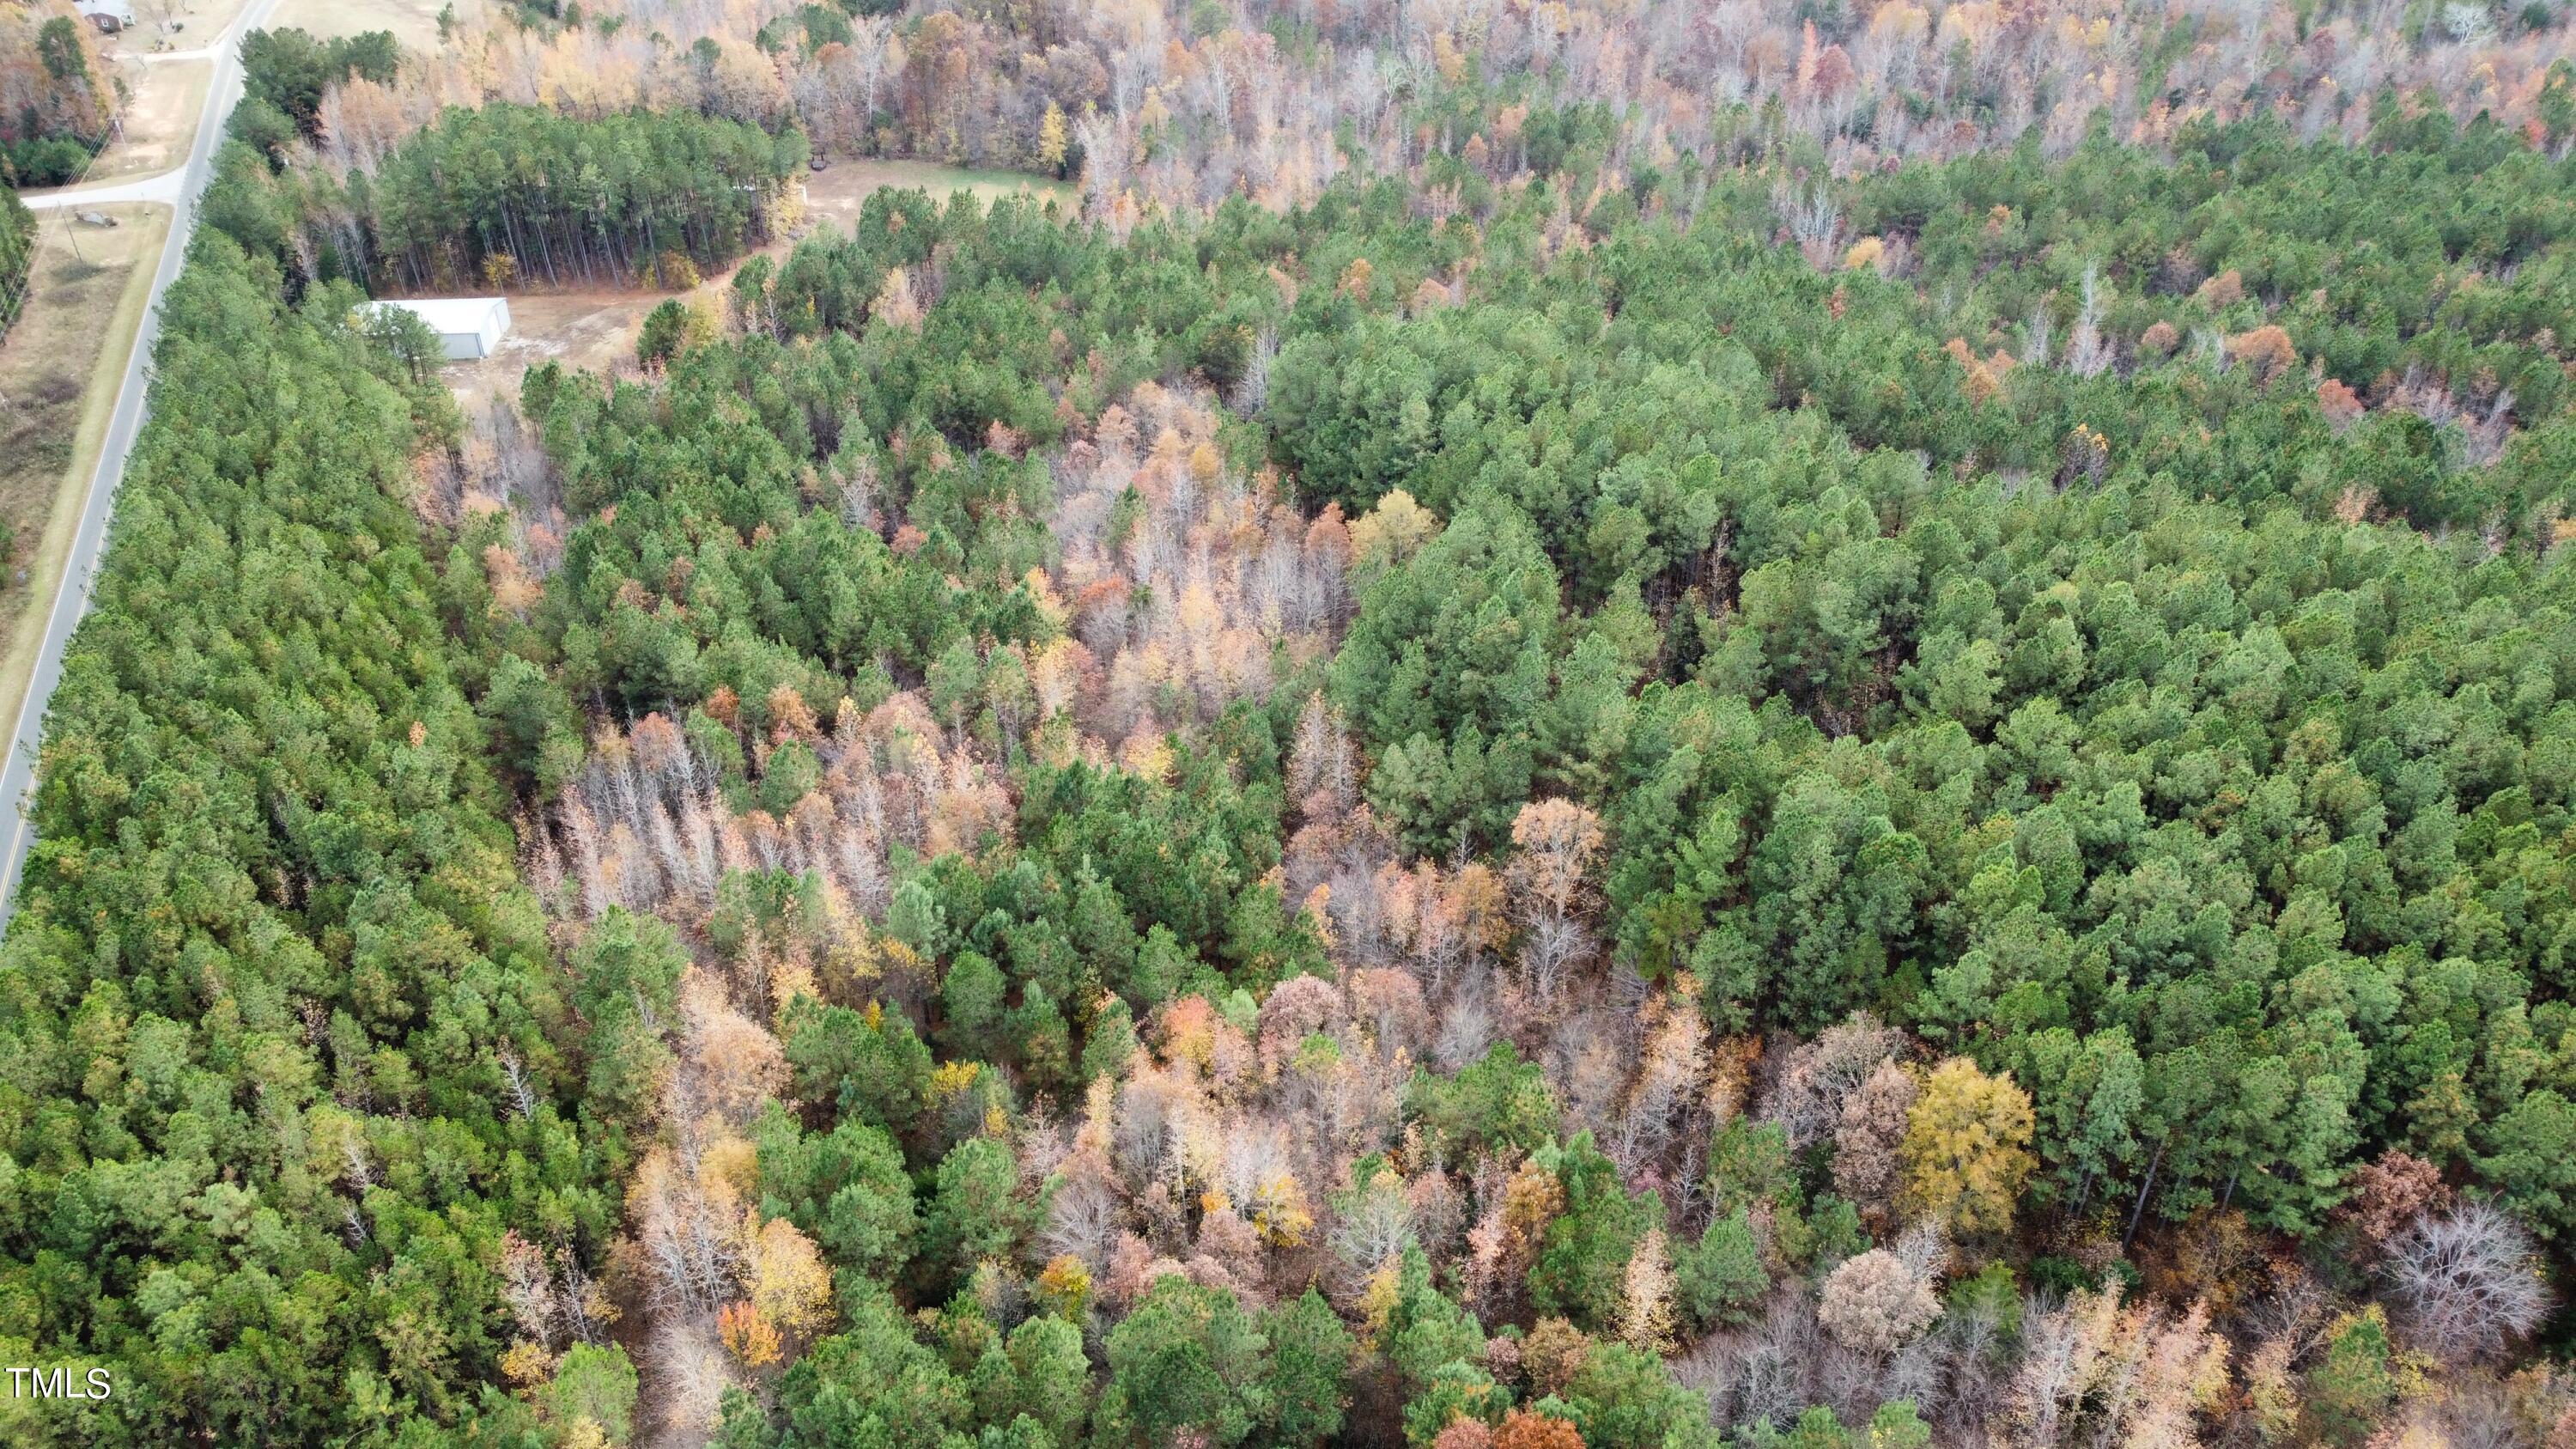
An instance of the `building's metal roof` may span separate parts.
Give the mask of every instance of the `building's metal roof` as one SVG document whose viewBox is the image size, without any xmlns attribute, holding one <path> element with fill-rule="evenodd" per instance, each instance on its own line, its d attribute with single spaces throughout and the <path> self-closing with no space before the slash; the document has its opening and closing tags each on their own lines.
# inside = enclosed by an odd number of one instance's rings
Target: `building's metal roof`
<svg viewBox="0 0 2576 1449">
<path fill-rule="evenodd" d="M 496 311 L 506 309 L 506 299 L 501 297 L 400 299 L 377 304 L 407 310 L 419 317 L 434 331 L 442 335 L 479 334 Z"/>
</svg>

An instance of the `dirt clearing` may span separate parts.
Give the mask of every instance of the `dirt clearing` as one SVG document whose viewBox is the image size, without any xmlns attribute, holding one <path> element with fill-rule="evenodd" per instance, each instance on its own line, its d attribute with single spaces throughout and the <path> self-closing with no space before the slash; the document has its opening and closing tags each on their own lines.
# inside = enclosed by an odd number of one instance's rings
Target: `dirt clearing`
<svg viewBox="0 0 2576 1449">
<path fill-rule="evenodd" d="M 447 365 L 443 377 L 469 414 L 497 394 L 515 397 L 525 370 L 552 359 L 581 372 L 636 371 L 635 344 L 643 316 L 670 295 L 723 308 L 733 273 L 729 270 L 682 294 L 613 290 L 511 293 L 512 330 L 491 358 Z M 846 229 L 855 223 L 868 196 L 881 187 L 924 190 L 941 201 L 962 187 L 987 205 L 999 197 L 1024 192 L 1054 196 L 1069 208 L 1079 203 L 1075 187 L 1013 173 L 972 171 L 913 161 L 844 161 L 805 176 L 806 215 L 794 234 L 764 248 L 766 255 L 783 258 L 798 240 L 830 222 Z"/>
<path fill-rule="evenodd" d="M 631 372 L 635 366 L 635 340 L 642 317 L 667 294 L 611 290 L 510 294 L 511 329 L 493 355 L 480 361 L 447 363 L 442 376 L 470 417 L 494 396 L 516 397 L 524 371 L 553 359 L 571 370 L 605 372 L 623 365 Z"/>
</svg>

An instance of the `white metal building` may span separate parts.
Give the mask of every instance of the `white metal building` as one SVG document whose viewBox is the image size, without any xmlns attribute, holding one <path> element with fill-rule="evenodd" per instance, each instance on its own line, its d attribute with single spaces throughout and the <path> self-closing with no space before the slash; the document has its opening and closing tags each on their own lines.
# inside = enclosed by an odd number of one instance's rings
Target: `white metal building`
<svg viewBox="0 0 2576 1449">
<path fill-rule="evenodd" d="M 507 299 L 496 297 L 396 300 L 377 304 L 413 312 L 439 337 L 444 355 L 448 360 L 476 360 L 492 354 L 512 323 Z"/>
</svg>

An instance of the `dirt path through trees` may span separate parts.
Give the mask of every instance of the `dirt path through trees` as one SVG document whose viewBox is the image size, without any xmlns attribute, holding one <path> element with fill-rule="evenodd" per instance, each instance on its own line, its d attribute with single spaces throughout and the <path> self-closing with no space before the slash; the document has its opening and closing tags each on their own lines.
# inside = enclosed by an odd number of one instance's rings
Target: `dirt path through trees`
<svg viewBox="0 0 2576 1449">
<path fill-rule="evenodd" d="M 511 292 L 512 332 L 491 358 L 450 366 L 444 375 L 469 415 L 494 395 L 515 395 L 525 369 L 555 359 L 571 370 L 600 371 L 634 367 L 637 334 L 644 315 L 671 295 L 722 310 L 734 271 L 728 269 L 705 279 L 698 287 L 676 294 L 624 289 L 579 289 L 551 292 Z M 757 253 L 783 261 L 798 241 L 828 222 L 846 229 L 855 224 L 868 197 L 883 187 L 922 189 L 941 201 L 958 189 L 967 190 L 985 204 L 1023 190 L 1056 197 L 1068 208 L 1079 205 L 1077 188 L 1015 173 L 970 170 L 908 160 L 841 161 L 804 177 L 804 219 Z M 290 3 L 279 14 L 291 15 L 298 7 Z"/>
</svg>

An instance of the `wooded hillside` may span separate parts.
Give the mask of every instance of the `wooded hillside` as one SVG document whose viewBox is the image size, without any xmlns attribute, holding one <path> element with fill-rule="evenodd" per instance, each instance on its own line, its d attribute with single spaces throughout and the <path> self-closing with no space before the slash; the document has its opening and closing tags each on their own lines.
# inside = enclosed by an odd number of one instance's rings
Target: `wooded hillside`
<svg viewBox="0 0 2576 1449">
<path fill-rule="evenodd" d="M 57 186 L 76 179 L 107 140 L 119 103 L 115 84 L 98 49 L 96 33 L 65 4 L 37 3 L 0 8 L 0 188 Z"/>
<path fill-rule="evenodd" d="M 119 1393 L 66 1416 L 0 1401 L 13 1440 L 187 1442 L 1687 1449 L 1691 1446 L 2558 1445 L 2576 1423 L 2562 1306 L 2576 1221 L 2576 638 L 2567 72 L 2531 74 L 2525 120 L 2401 91 L 2132 124 L 1899 132 L 1798 100 L 1900 70 L 1860 41 L 1905 18 L 1820 16 L 1815 55 L 1657 142 L 1652 104 L 1572 99 L 1581 15 L 1428 16 L 1394 157 L 1348 134 L 1339 174 L 1158 206 L 1158 141 L 1088 160 L 1085 211 L 898 192 L 648 318 L 630 365 L 545 365 L 466 417 L 355 284 L 738 256 L 806 145 L 791 117 L 706 104 L 724 75 L 776 80 L 859 28 L 1054 24 L 1048 14 L 856 16 L 822 8 L 637 71 L 702 99 L 454 107 L 342 168 L 334 108 L 429 81 L 326 83 L 313 138 L 234 147 L 165 327 L 155 401 L 97 599 L 48 716 L 36 853 L 0 959 L 0 1356 L 109 1368 Z M 2476 50 L 2504 68 L 2560 41 L 2519 14 L 2370 63 L 2389 75 Z M 632 41 L 563 7 L 518 32 L 530 65 Z M 2026 20 L 1961 7 L 1923 25 L 1969 61 Z M 1260 19 L 1196 9 L 1161 75 Z M 1668 59 L 1725 37 L 1655 23 L 1597 32 Z M 1502 77 L 1523 29 L 1564 21 L 1541 85 Z"/>
</svg>

